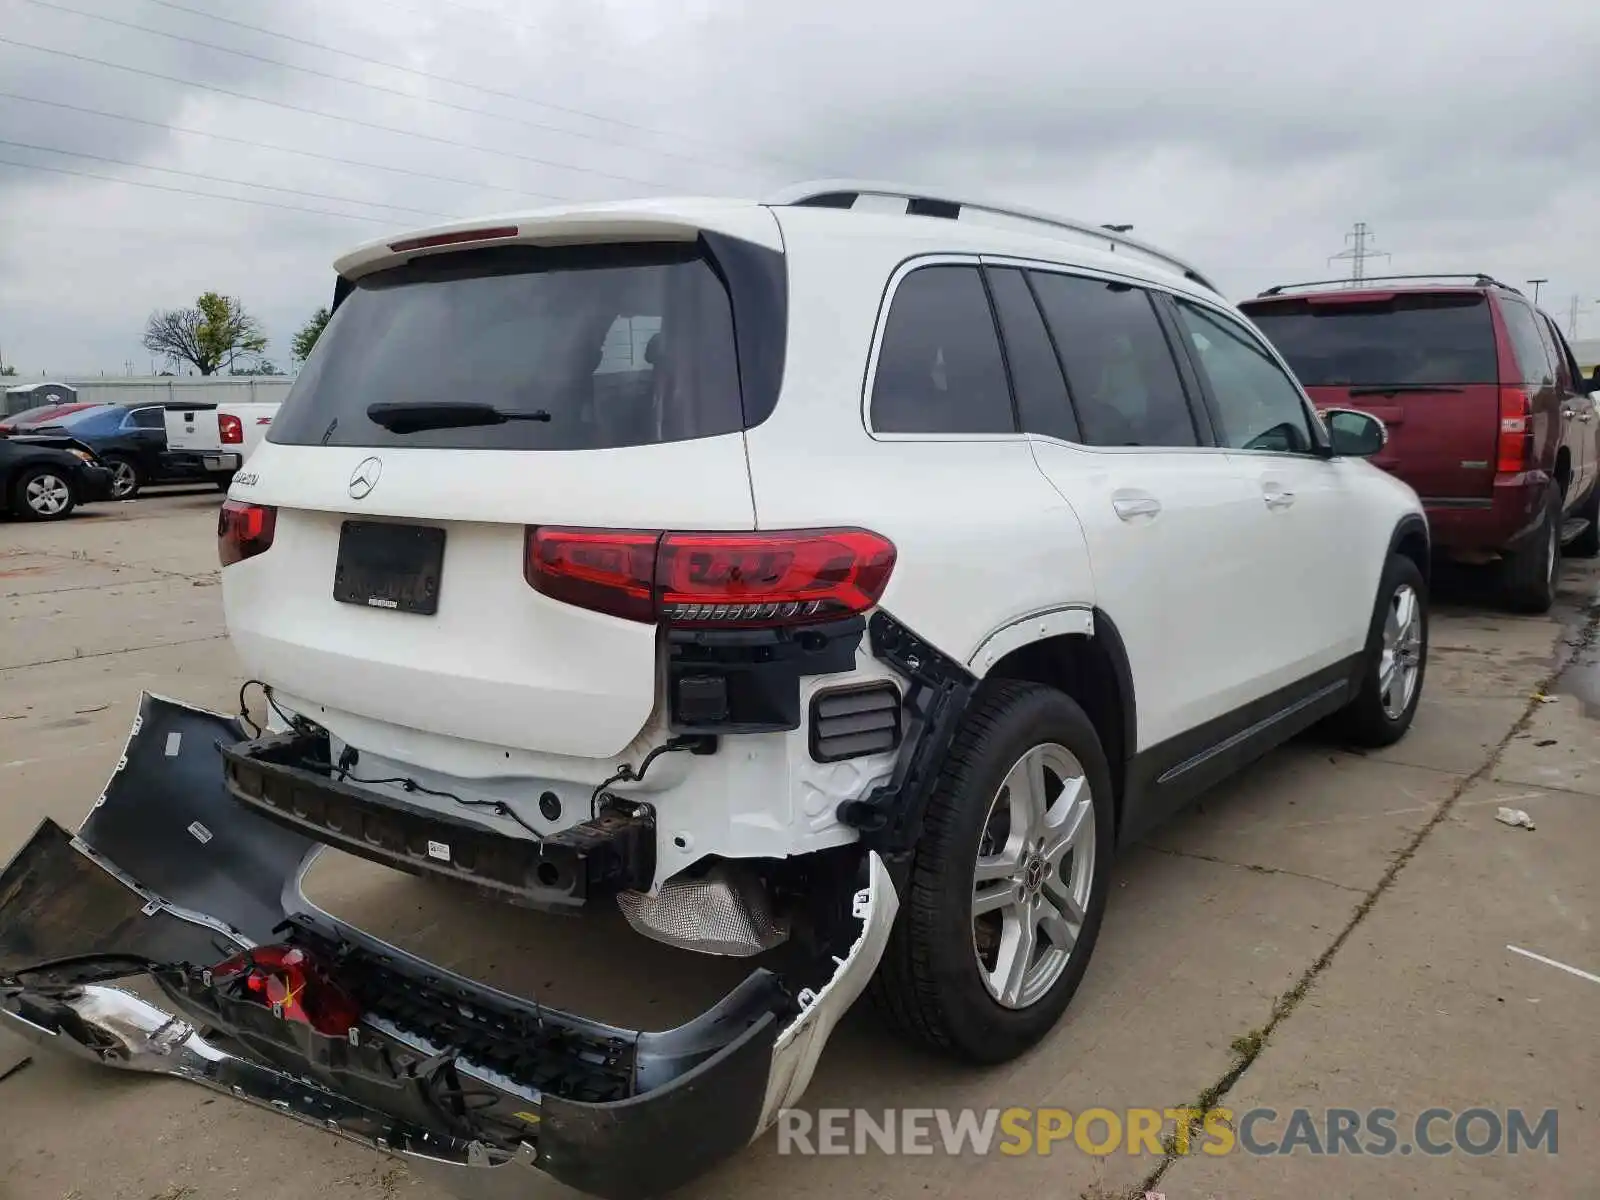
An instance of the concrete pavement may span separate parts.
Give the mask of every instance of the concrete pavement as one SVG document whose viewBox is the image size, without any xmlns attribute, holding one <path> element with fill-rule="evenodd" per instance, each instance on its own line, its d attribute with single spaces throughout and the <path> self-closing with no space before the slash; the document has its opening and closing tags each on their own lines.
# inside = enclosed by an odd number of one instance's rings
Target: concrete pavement
<svg viewBox="0 0 1600 1200">
<path fill-rule="evenodd" d="M 698 1197 L 873 1195 L 889 1197 L 1121 1197 L 1161 1189 L 1168 1197 L 1434 1194 L 1594 1196 L 1600 985 L 1503 948 L 1509 944 L 1600 975 L 1594 863 L 1600 860 L 1600 681 L 1588 611 L 1600 574 L 1569 563 L 1562 608 L 1550 618 L 1520 618 L 1460 601 L 1436 606 L 1426 695 L 1412 735 L 1389 751 L 1359 756 L 1315 736 L 1297 741 L 1214 793 L 1121 861 L 1096 958 L 1067 1018 L 1039 1050 L 1005 1067 L 977 1072 L 928 1059 L 887 1036 L 863 1005 L 836 1035 L 805 1102 L 807 1107 L 1173 1107 L 1207 1098 L 1235 1110 L 1390 1106 L 1405 1122 L 1429 1107 L 1559 1108 L 1559 1154 L 1328 1156 L 1089 1155 L 1064 1141 L 1050 1155 L 782 1156 L 770 1135 L 683 1194 Z M 0 858 L 47 815 L 75 826 L 115 765 L 142 689 L 231 710 L 241 679 L 220 622 L 212 493 L 92 507 L 58 527 L 0 524 Z M 0 1083 L 0 1196 L 7 1200 L 196 1200 L 256 1193 L 431 1199 L 437 1194 L 376 1154 L 175 1082 L 134 1079 L 40 1058 Z M 328 853 L 313 872 L 309 890 L 327 908 L 461 971 L 610 1019 L 656 1028 L 676 1023 L 744 975 L 740 964 L 686 956 L 634 936 L 617 921 L 575 922 L 483 906 L 442 887 Z M 1535 815 L 1536 831 L 1513 830 L 1492 820 L 1506 799 Z"/>
</svg>

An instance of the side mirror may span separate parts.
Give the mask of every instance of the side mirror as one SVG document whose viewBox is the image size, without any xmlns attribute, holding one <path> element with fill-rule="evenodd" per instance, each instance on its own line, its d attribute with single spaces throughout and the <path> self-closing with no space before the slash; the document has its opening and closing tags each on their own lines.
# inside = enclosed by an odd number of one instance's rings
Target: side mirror
<svg viewBox="0 0 1600 1200">
<path fill-rule="evenodd" d="M 1384 422 L 1372 414 L 1350 409 L 1329 408 L 1322 413 L 1329 434 L 1332 453 L 1336 456 L 1351 457 L 1371 457 L 1383 450 L 1388 440 L 1388 431 Z"/>
</svg>

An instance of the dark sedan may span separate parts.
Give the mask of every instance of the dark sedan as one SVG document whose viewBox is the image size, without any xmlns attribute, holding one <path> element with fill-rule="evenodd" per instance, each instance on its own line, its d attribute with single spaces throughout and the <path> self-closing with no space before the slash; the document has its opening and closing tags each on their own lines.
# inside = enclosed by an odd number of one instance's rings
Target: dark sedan
<svg viewBox="0 0 1600 1200">
<path fill-rule="evenodd" d="M 77 505 L 112 498 L 114 472 L 98 460 L 90 447 L 69 437 L 21 435 L 0 439 L 0 509 L 24 520 L 47 521 L 65 518 Z"/>
<path fill-rule="evenodd" d="M 99 405 L 74 412 L 48 425 L 31 427 L 31 432 L 48 435 L 66 434 L 90 446 L 114 473 L 113 500 L 132 499 L 147 484 L 209 481 L 195 456 L 168 453 L 163 405 Z"/>
</svg>

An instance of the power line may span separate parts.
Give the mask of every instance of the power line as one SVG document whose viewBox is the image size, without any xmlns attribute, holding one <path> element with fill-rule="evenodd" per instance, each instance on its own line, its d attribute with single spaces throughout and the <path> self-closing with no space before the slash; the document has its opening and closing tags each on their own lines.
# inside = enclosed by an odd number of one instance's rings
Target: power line
<svg viewBox="0 0 1600 1200">
<path fill-rule="evenodd" d="M 595 136 L 492 111 L 365 81 L 259 54 L 153 28 L 106 15 L 78 9 L 50 0 L 24 0 L 29 4 L 167 39 L 371 91 L 458 112 L 507 122 L 545 133 L 554 133 L 581 140 L 605 142 Z M 612 179 L 655 187 L 667 186 L 657 181 L 568 164 L 551 162 L 546 164 L 570 171 L 589 173 Z M 639 147 L 626 147 L 637 151 Z"/>
<path fill-rule="evenodd" d="M 143 170 L 149 170 L 207 181 L 279 192 L 302 197 L 389 209 L 418 215 L 451 218 L 460 215 L 434 210 L 428 210 L 364 200 L 341 195 L 316 192 L 147 164 L 89 153 L 0 139 L 0 146 L 4 146 L 91 160 Z"/>
<path fill-rule="evenodd" d="M 168 0 L 147 0 L 154 4 L 269 37 L 403 73 L 408 75 L 607 124 L 654 137 L 669 137 L 684 141 L 710 145 L 708 140 L 640 124 L 573 107 L 424 70 L 381 58 L 255 25 Z M 683 154 L 651 147 L 649 152 L 688 162 L 747 172 L 749 165 Z M 579 137 L 594 136 L 562 127 L 534 125 L 539 128 Z M 804 165 L 762 155 L 772 162 L 798 166 Z M 639 149 L 624 142 L 613 142 L 628 149 Z"/>
<path fill-rule="evenodd" d="M 0 35 L 2 43 L 177 84 L 184 87 L 207 91 L 324 119 L 460 149 L 465 149 L 528 162 L 551 168 L 588 173 L 652 187 L 663 187 L 660 183 L 570 165 L 516 152 L 365 120 L 357 117 L 331 113 L 285 101 L 269 99 L 234 90 L 77 53 L 30 43 Z"/>
<path fill-rule="evenodd" d="M 280 152 L 343 165 L 391 172 L 418 178 L 539 199 L 562 200 L 571 198 L 548 193 L 527 191 L 500 185 L 435 174 L 397 166 L 351 159 L 293 147 L 241 138 L 236 136 L 174 125 L 153 120 L 0 90 L 0 98 L 53 107 L 108 119 L 138 124 L 168 132 L 204 137 L 253 148 Z"/>
<path fill-rule="evenodd" d="M 1389 258 L 1388 253 L 1370 248 L 1368 243 L 1372 235 L 1369 227 L 1365 222 L 1357 221 L 1351 232 L 1345 235 L 1345 240 L 1351 244 L 1348 249 L 1329 257 L 1329 264 L 1341 260 L 1348 260 L 1353 264 L 1350 282 L 1352 286 L 1361 282 L 1365 277 L 1365 266 L 1367 259 L 1377 257 Z"/>
<path fill-rule="evenodd" d="M 50 166 L 0 159 L 0 166 L 60 174 L 185 195 L 279 209 L 288 211 L 382 224 L 391 224 L 387 219 L 283 204 L 277 202 L 241 197 L 228 196 L 119 177 Z"/>
</svg>

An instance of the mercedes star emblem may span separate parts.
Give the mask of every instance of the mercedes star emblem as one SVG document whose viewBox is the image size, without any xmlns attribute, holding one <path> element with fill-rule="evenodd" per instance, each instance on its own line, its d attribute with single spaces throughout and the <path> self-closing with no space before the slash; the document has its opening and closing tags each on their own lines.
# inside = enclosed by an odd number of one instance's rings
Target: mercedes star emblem
<svg viewBox="0 0 1600 1200">
<path fill-rule="evenodd" d="M 375 487 L 380 477 L 382 469 L 381 459 L 375 457 L 369 457 L 361 462 L 356 468 L 349 481 L 348 490 L 350 497 L 357 500 L 365 498 Z"/>
</svg>

